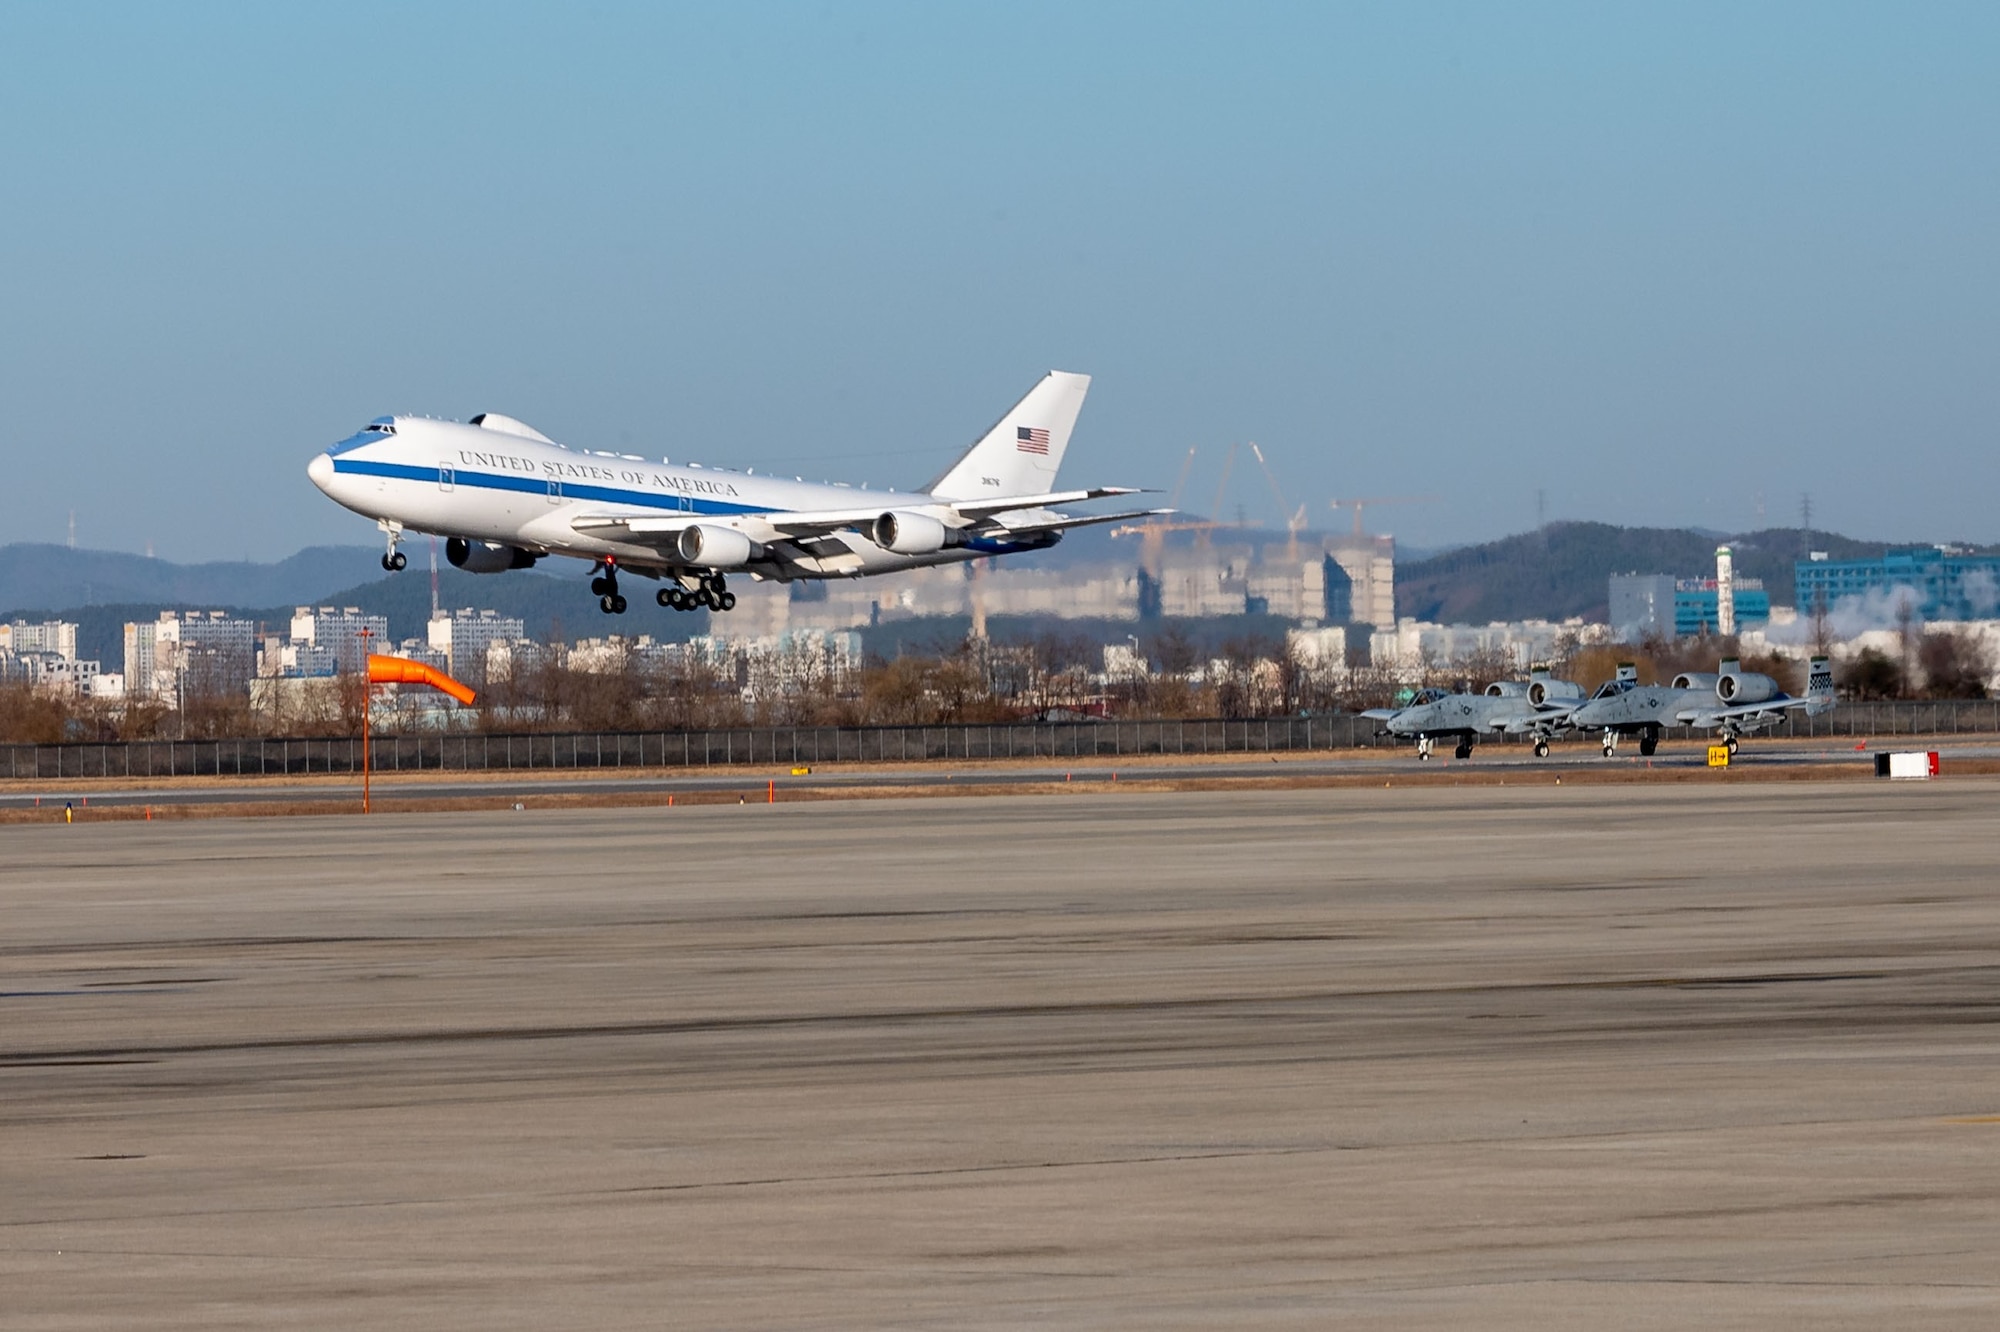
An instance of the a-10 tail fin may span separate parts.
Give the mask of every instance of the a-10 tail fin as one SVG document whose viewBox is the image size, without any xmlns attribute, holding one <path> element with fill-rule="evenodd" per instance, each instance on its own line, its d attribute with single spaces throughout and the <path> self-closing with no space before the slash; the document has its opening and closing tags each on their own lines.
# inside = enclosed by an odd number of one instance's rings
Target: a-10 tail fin
<svg viewBox="0 0 2000 1332">
<path fill-rule="evenodd" d="M 1810 660 L 1808 685 L 1805 696 L 1809 714 L 1821 713 L 1831 708 L 1835 701 L 1835 689 L 1833 676 L 1828 658 L 1823 655 L 1815 655 Z"/>
</svg>

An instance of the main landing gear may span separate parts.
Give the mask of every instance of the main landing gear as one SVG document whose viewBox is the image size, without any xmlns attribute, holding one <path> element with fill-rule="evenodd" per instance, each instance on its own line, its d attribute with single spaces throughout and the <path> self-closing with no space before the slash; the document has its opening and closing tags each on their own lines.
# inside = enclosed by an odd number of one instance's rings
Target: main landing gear
<svg viewBox="0 0 2000 1332">
<path fill-rule="evenodd" d="M 600 610 L 607 614 L 624 614 L 628 607 L 627 600 L 618 590 L 615 564 L 607 563 L 602 566 L 602 572 L 591 580 L 591 591 L 600 597 Z"/>
<path fill-rule="evenodd" d="M 381 558 L 381 564 L 385 571 L 394 572 L 400 571 L 407 567 L 407 556 L 398 549 L 404 531 L 400 524 L 384 521 L 378 524 L 386 535 L 387 547 L 385 554 Z"/>
<path fill-rule="evenodd" d="M 663 607 L 683 611 L 705 608 L 715 611 L 729 611 L 738 603 L 735 594 L 727 590 L 725 575 L 718 572 L 697 575 L 693 587 L 686 586 L 686 579 L 678 579 L 656 593 L 657 603 Z"/>
<path fill-rule="evenodd" d="M 1432 736 L 1418 736 L 1416 742 L 1417 756 L 1419 760 L 1428 760 L 1432 754 L 1435 742 Z M 1469 739 L 1460 739 L 1456 744 L 1453 751 L 1454 757 L 1462 760 L 1471 758 L 1473 751 L 1473 742 Z"/>
<path fill-rule="evenodd" d="M 1642 757 L 1652 757 L 1657 750 L 1660 736 L 1657 730 L 1650 729 L 1642 734 L 1639 744 L 1639 751 Z"/>
<path fill-rule="evenodd" d="M 1536 758 L 1545 760 L 1550 754 L 1550 741 L 1545 737 L 1537 736 L 1533 743 L 1533 751 Z"/>
</svg>

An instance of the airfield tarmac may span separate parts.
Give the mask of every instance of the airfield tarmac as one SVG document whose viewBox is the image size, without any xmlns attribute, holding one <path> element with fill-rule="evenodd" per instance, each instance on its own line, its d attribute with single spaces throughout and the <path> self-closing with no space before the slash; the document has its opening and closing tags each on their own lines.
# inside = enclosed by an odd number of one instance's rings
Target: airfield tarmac
<svg viewBox="0 0 2000 1332">
<path fill-rule="evenodd" d="M 2000 1316 L 2000 780 L 1930 782 L 1241 791 L 143 823 L 8 827 L 0 889 L 0 1322 L 9 1327 L 1172 1327 L 1975 1327 Z"/>
</svg>

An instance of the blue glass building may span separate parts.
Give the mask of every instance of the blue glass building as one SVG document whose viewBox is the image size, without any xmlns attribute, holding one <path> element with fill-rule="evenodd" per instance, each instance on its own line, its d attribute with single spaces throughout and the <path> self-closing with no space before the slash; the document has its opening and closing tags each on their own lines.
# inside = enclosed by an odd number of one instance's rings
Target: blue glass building
<svg viewBox="0 0 2000 1332">
<path fill-rule="evenodd" d="M 1811 615 L 1817 607 L 1835 608 L 1842 600 L 1889 594 L 1895 588 L 1910 588 L 1916 596 L 1915 613 L 1922 620 L 1958 621 L 1991 618 L 2000 610 L 2000 557 L 1962 554 L 1938 547 L 1915 547 L 1889 551 L 1879 559 L 1840 561 L 1821 560 L 1801 561 L 1795 565 L 1795 596 L 1800 615 Z"/>
<path fill-rule="evenodd" d="M 1674 594 L 1675 633 L 1679 638 L 1718 633 L 1718 592 L 1716 579 L 1676 579 Z M 1770 597 L 1757 579 L 1738 579 L 1733 595 L 1736 625 L 1738 631 L 1766 624 L 1770 618 Z"/>
</svg>

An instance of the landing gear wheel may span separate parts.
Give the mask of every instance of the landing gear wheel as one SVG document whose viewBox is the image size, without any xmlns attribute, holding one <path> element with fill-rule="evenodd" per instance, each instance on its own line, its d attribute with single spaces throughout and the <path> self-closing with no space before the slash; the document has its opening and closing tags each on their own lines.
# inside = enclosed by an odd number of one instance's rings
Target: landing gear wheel
<svg viewBox="0 0 2000 1332">
<path fill-rule="evenodd" d="M 1647 735 L 1640 738 L 1639 751 L 1642 756 L 1649 757 L 1655 754 L 1658 744 L 1658 736 Z"/>
<path fill-rule="evenodd" d="M 1603 757 L 1607 759 L 1614 757 L 1615 749 L 1615 744 L 1608 742 L 1603 745 L 1602 750 Z"/>
<path fill-rule="evenodd" d="M 1533 752 L 1538 759 L 1544 759 L 1548 757 L 1550 752 L 1550 747 L 1548 742 L 1544 740 L 1536 740 L 1533 746 Z"/>
<path fill-rule="evenodd" d="M 1725 745 L 1729 754 L 1733 756 L 1738 752 L 1740 745 L 1739 737 L 1733 736 L 1728 736 L 1725 741 Z"/>
<path fill-rule="evenodd" d="M 716 608 L 718 603 L 718 597 L 711 587 L 705 585 L 693 595 L 693 600 L 702 606 L 712 610 Z"/>
<path fill-rule="evenodd" d="M 672 592 L 676 589 L 662 588 L 656 594 L 656 603 L 663 608 L 673 608 Z"/>
<path fill-rule="evenodd" d="M 603 595 L 600 599 L 600 609 L 607 614 L 624 614 L 627 608 L 627 601 L 623 596 L 614 592 Z"/>
<path fill-rule="evenodd" d="M 591 579 L 590 588 L 592 593 L 601 597 L 607 597 L 614 594 L 616 590 L 616 585 L 614 581 L 607 577 L 601 575 Z"/>
<path fill-rule="evenodd" d="M 384 569 L 390 572 L 396 572 L 405 569 L 408 563 L 407 555 L 399 551 L 394 551 L 383 556 L 381 562 Z"/>
<path fill-rule="evenodd" d="M 1461 760 L 1466 760 L 1471 758 L 1474 749 L 1470 742 L 1461 742 L 1454 748 L 1454 757 Z"/>
<path fill-rule="evenodd" d="M 737 597 L 733 592 L 723 591 L 716 595 L 715 604 L 717 609 L 724 612 L 732 610 L 737 603 Z"/>
</svg>

